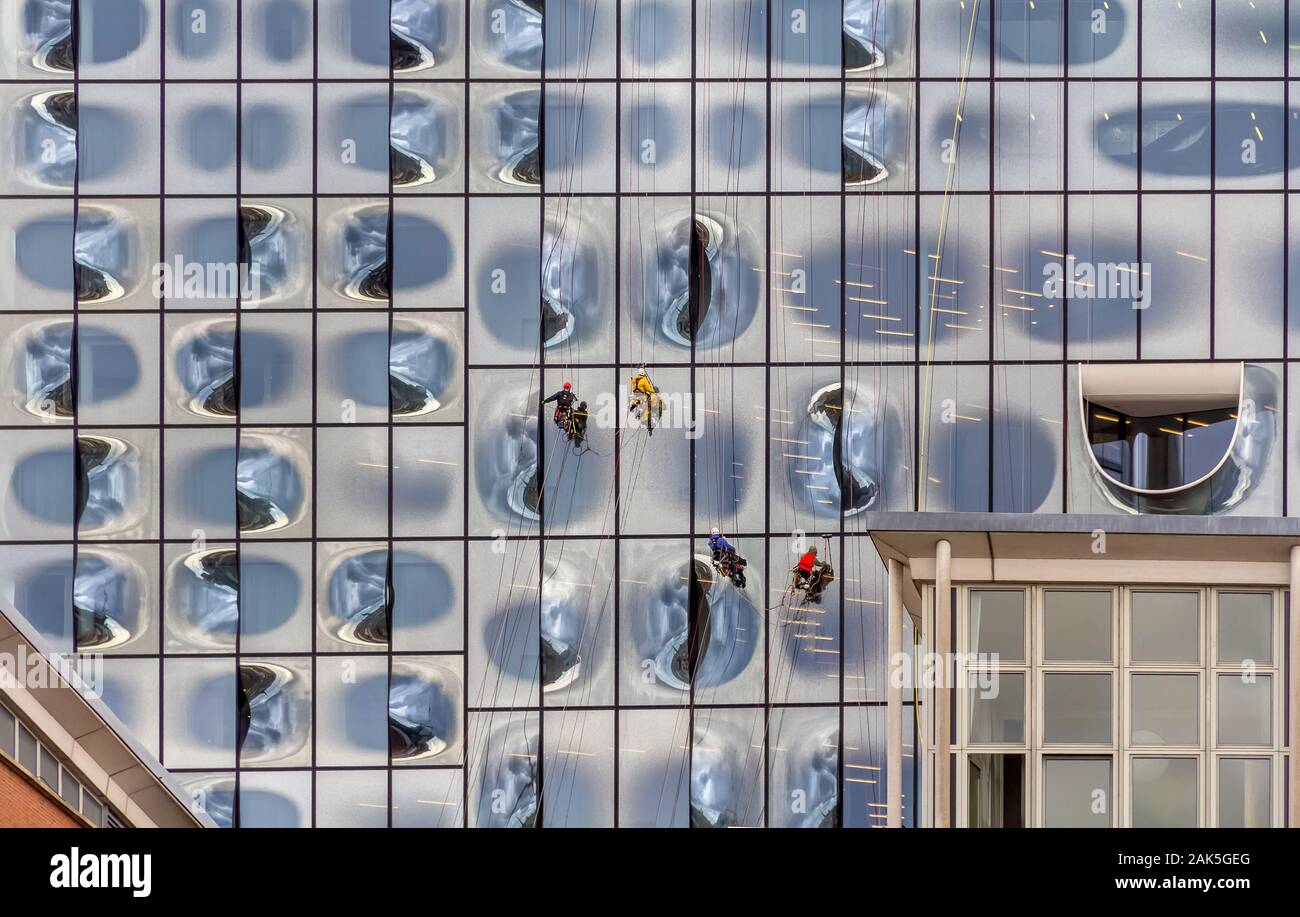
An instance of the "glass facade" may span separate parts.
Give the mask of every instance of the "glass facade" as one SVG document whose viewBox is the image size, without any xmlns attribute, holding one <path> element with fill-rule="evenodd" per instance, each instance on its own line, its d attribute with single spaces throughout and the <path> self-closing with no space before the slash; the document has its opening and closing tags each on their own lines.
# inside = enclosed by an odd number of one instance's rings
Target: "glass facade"
<svg viewBox="0 0 1300 917">
<path fill-rule="evenodd" d="M 105 654 L 104 700 L 224 826 L 882 825 L 885 813 L 886 575 L 867 532 L 876 511 L 1292 516 L 1300 452 L 1289 448 L 1290 341 L 1300 335 L 1289 298 L 1293 111 L 1287 2 L 1040 0 L 25 0 L 0 10 L 0 119 L 10 154 L 0 182 L 0 593 L 62 651 Z M 1102 707 L 1133 691 L 1153 727 L 1180 729 L 1177 678 L 1204 682 L 1277 638 L 1272 612 L 1245 591 L 1195 627 L 1229 627 L 1217 659 L 1119 658 L 1084 614 L 1111 622 L 1116 646 L 1174 653 L 1161 631 L 1180 608 L 1156 602 L 1120 625 L 1084 593 L 1048 593 L 1045 682 L 1025 618 L 993 592 L 970 625 L 1018 669 L 1019 696 L 971 702 L 967 727 L 993 744 L 975 766 L 1010 787 L 1034 769 L 997 756 L 1041 727 L 1080 750 L 1049 759 L 1050 819 L 1083 811 L 1068 792 L 1102 772 L 1150 787 L 1149 821 L 1187 820 L 1186 789 L 1217 774 L 1220 819 L 1252 820 L 1277 759 L 1211 749 L 1256 747 L 1259 696 L 1218 680 L 1215 703 L 1242 711 L 1227 734 L 1196 733 L 1194 755 L 1097 756 Z M 1079 368 L 1133 363 L 1218 365 L 1233 379 L 1158 408 Z M 571 443 L 542 400 L 568 383 L 587 406 L 585 444 Z M 922 713 L 911 689 L 904 701 L 904 825 L 920 822 L 911 734 Z M 793 566 L 814 545 L 835 572 L 814 602 L 787 588 Z M 706 540 L 717 527 L 744 557 L 743 586 L 715 572 Z M 656 393 L 629 392 L 644 367 Z"/>
</svg>

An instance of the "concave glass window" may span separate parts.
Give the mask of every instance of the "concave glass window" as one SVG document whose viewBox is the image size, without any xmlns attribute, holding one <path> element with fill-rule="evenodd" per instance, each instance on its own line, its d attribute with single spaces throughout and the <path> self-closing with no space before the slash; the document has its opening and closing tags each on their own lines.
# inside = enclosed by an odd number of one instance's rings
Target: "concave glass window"
<svg viewBox="0 0 1300 917">
<path fill-rule="evenodd" d="M 1112 479 L 1127 486 L 1148 490 L 1168 490 L 1195 482 L 1212 472 L 1228 451 L 1237 422 L 1236 405 L 1172 414 L 1134 415 L 1096 403 L 1086 405 L 1089 444 L 1100 466 Z"/>
</svg>

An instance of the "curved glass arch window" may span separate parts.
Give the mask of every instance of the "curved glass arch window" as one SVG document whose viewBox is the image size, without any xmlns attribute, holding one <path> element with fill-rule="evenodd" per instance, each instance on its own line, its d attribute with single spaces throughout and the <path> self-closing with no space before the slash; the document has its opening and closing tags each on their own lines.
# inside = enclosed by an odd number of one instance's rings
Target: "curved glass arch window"
<svg viewBox="0 0 1300 917">
<path fill-rule="evenodd" d="M 1091 467 L 1089 479 L 1113 506 L 1131 513 L 1218 514 L 1230 511 L 1250 498 L 1267 475 L 1271 453 L 1279 439 L 1276 380 L 1267 366 L 1246 362 L 1079 364 L 1079 399 L 1075 409 L 1083 458 Z"/>
<path fill-rule="evenodd" d="M 1088 437 L 1093 453 L 1101 467 L 1113 478 L 1127 485 L 1146 490 L 1168 490 L 1194 482 L 1213 472 L 1231 445 L 1237 422 L 1237 405 L 1233 404 L 1204 410 L 1164 414 L 1137 415 L 1096 403 L 1088 403 Z"/>
</svg>

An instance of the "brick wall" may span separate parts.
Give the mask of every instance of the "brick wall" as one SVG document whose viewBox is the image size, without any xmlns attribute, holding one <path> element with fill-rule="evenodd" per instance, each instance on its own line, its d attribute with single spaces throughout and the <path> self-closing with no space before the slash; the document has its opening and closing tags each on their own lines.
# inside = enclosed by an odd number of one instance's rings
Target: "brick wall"
<svg viewBox="0 0 1300 917">
<path fill-rule="evenodd" d="M 25 774 L 17 770 L 11 762 L 0 755 L 0 828 L 29 827 L 77 827 L 82 825 L 61 804 L 48 796 L 42 789 L 35 786 Z"/>
</svg>

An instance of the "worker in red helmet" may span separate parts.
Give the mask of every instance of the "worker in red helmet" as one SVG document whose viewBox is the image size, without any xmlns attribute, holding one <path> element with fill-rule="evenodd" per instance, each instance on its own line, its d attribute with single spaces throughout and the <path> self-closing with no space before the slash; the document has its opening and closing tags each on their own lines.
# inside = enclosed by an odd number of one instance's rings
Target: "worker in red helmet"
<svg viewBox="0 0 1300 917">
<path fill-rule="evenodd" d="M 566 423 L 572 415 L 577 396 L 572 390 L 572 385 L 569 381 L 565 381 L 561 390 L 543 400 L 543 404 L 555 402 L 556 406 L 553 417 L 556 426 L 568 433 Z"/>
</svg>

